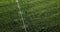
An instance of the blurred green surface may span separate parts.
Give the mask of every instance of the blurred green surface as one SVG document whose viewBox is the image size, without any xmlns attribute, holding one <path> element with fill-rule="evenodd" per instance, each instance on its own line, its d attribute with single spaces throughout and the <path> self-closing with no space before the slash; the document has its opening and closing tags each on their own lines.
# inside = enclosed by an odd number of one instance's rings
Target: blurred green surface
<svg viewBox="0 0 60 32">
<path fill-rule="evenodd" d="M 21 11 L 23 12 L 23 16 L 26 26 L 27 31 L 30 32 L 60 32 L 60 0 L 19 0 L 20 8 L 21 6 Z M 20 16 L 19 11 L 15 0 L 0 0 L 0 32 L 25 32 L 24 29 L 23 24 L 21 18 L 21 14 Z"/>
</svg>

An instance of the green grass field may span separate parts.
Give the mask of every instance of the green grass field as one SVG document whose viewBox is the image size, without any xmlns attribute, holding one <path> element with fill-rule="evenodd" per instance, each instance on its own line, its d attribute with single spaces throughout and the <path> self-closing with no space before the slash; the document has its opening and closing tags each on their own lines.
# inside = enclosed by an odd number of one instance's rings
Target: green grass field
<svg viewBox="0 0 60 32">
<path fill-rule="evenodd" d="M 25 30 L 23 26 L 23 23 L 21 18 L 21 14 L 19 14 L 19 11 L 21 11 L 24 13 L 22 14 L 25 22 L 27 32 L 60 32 L 60 0 L 19 0 L 20 8 L 20 10 L 18 9 L 17 5 L 16 0 L 0 0 L 0 32 L 25 32 Z"/>
</svg>

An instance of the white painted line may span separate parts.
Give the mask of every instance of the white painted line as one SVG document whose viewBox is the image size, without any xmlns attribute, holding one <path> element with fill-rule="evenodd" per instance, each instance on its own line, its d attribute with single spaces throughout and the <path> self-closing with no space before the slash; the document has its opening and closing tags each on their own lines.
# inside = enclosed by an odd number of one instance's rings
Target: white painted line
<svg viewBox="0 0 60 32">
<path fill-rule="evenodd" d="M 24 14 L 21 13 L 23 13 L 20 9 L 19 0 L 16 0 L 17 6 L 19 10 L 19 14 L 20 13 L 23 24 L 25 31 L 26 32 L 27 32 L 27 31 L 24 19 L 22 15 Z"/>
</svg>

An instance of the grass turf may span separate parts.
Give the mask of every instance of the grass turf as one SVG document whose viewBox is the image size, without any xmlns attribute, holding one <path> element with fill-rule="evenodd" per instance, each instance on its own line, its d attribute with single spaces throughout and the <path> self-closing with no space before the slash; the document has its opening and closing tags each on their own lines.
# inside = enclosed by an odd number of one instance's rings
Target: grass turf
<svg viewBox="0 0 60 32">
<path fill-rule="evenodd" d="M 28 32 L 60 32 L 59 29 L 60 31 L 60 0 L 19 0 L 20 5 L 21 9 L 22 12 L 23 10 L 23 15 L 26 26 L 26 28 Z M 17 5 L 15 0 L 0 0 L 0 32 L 25 32 L 24 29 L 21 19 L 20 14 L 18 14 L 19 10 L 18 11 Z"/>
</svg>

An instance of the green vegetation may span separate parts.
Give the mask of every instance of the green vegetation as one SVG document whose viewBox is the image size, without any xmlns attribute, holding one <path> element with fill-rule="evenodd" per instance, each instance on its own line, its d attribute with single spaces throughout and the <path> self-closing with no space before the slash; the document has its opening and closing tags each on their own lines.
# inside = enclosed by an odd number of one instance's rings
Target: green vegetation
<svg viewBox="0 0 60 32">
<path fill-rule="evenodd" d="M 60 0 L 19 0 L 20 5 L 21 9 L 21 10 L 23 13 L 24 20 L 26 25 L 26 28 L 28 32 L 60 32 Z M 15 0 L 0 0 L 0 32 L 25 32 L 24 29 L 23 25 L 19 12 L 17 5 Z"/>
</svg>

